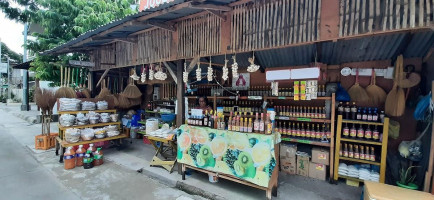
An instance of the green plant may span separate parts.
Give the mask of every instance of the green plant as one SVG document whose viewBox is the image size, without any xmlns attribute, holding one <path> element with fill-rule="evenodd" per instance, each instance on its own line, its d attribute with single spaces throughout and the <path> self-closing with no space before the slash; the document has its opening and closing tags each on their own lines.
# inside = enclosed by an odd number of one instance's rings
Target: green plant
<svg viewBox="0 0 434 200">
<path fill-rule="evenodd" d="M 404 168 L 401 168 L 400 171 L 400 179 L 399 183 L 403 184 L 404 185 L 408 185 L 414 181 L 416 177 L 416 174 L 412 175 L 412 171 L 411 173 L 412 168 L 421 167 L 419 166 L 409 166 L 405 171 Z"/>
</svg>

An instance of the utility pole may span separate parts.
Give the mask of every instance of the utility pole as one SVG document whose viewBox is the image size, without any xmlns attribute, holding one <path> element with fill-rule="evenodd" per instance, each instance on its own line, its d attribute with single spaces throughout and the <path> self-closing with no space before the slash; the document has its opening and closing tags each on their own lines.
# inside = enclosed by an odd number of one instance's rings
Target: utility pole
<svg viewBox="0 0 434 200">
<path fill-rule="evenodd" d="M 28 111 L 30 110 L 28 93 L 29 89 L 28 88 L 28 70 L 24 70 L 26 69 L 22 70 L 22 79 L 23 91 L 23 95 L 21 109 L 23 111 Z M 27 42 L 28 22 L 27 21 L 24 25 L 24 33 L 23 31 L 24 37 L 24 46 L 23 59 L 23 63 L 27 62 L 27 50 L 26 46 Z M 26 8 L 27 10 L 27 7 Z"/>
<path fill-rule="evenodd" d="M 11 99 L 11 92 L 12 88 L 11 85 L 12 87 L 11 81 L 12 73 L 13 73 L 11 69 L 10 68 L 10 59 L 8 55 L 7 57 L 7 70 L 8 74 L 7 72 L 8 78 L 8 99 Z"/>
</svg>

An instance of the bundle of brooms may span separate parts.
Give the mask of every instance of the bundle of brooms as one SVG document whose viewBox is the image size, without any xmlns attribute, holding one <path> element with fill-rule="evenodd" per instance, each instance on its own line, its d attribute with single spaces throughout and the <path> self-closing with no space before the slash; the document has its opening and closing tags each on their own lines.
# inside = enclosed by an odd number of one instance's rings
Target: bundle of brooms
<svg viewBox="0 0 434 200">
<path fill-rule="evenodd" d="M 50 126 L 52 111 L 57 99 L 55 95 L 51 90 L 45 89 L 40 89 L 38 86 L 35 90 L 34 96 L 34 100 L 37 105 L 41 110 L 42 116 L 42 135 L 49 135 L 50 131 Z"/>
<path fill-rule="evenodd" d="M 58 98 L 77 98 L 76 93 L 73 89 L 69 87 L 69 83 L 71 72 L 70 68 L 68 69 L 64 69 L 61 65 L 60 69 L 60 73 L 61 77 L 60 82 L 61 80 L 60 87 L 55 93 L 55 97 Z M 64 70 L 65 72 L 65 73 L 63 72 Z"/>
<path fill-rule="evenodd" d="M 386 99 L 387 95 L 385 91 L 380 87 L 376 85 L 376 75 L 374 69 L 372 69 L 371 83 L 366 89 L 367 94 L 369 95 L 370 101 L 373 105 L 379 106 L 383 105 Z"/>
</svg>

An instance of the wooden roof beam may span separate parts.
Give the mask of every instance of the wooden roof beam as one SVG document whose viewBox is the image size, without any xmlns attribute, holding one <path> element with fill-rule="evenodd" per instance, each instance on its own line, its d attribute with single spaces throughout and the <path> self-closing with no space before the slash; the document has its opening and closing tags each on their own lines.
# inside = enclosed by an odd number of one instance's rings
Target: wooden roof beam
<svg viewBox="0 0 434 200">
<path fill-rule="evenodd" d="M 214 10 L 206 9 L 206 11 L 216 16 L 217 17 L 218 17 L 224 21 L 226 21 L 226 16 L 224 15 L 219 11 Z"/>
<path fill-rule="evenodd" d="M 190 6 L 189 6 L 190 8 L 201 9 L 209 10 L 222 11 L 231 11 L 232 9 L 231 7 L 222 5 L 218 5 L 210 3 L 203 3 L 195 2 L 191 2 Z"/>
<path fill-rule="evenodd" d="M 176 28 L 172 25 L 167 24 L 156 21 L 150 20 L 145 22 L 144 23 L 144 24 L 148 24 L 152 26 L 167 30 L 173 32 L 177 31 L 176 30 Z"/>
</svg>

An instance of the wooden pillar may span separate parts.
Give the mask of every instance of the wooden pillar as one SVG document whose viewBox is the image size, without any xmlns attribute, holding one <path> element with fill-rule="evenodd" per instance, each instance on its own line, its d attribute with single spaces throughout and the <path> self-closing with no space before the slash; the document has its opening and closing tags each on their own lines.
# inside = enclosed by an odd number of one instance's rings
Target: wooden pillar
<svg viewBox="0 0 434 200">
<path fill-rule="evenodd" d="M 177 105 L 177 109 L 176 126 L 179 127 L 183 124 L 184 124 L 184 111 L 185 107 L 184 98 L 184 91 L 183 74 L 183 70 L 184 60 L 179 60 L 176 62 L 177 70 L 177 75 L 176 73 L 177 81 L 177 99 L 178 103 Z"/>
<path fill-rule="evenodd" d="M 425 177 L 424 190 L 425 192 L 429 192 L 430 188 L 430 185 L 432 185 L 431 191 L 432 192 L 430 193 L 434 195 L 434 178 L 433 174 L 434 156 L 434 126 L 433 124 L 431 136 L 430 154 L 429 158 L 428 167 Z M 432 84 L 431 90 L 433 90 L 434 88 L 434 82 L 433 80 L 431 86 Z M 432 99 L 434 102 L 434 93 L 432 93 Z M 434 118 L 433 121 L 434 123 Z"/>
<path fill-rule="evenodd" d="M 318 39 L 322 40 L 337 39 L 339 36 L 339 22 L 340 18 L 339 14 L 340 2 L 339 0 L 323 0 L 321 4 L 321 8 L 320 25 L 319 29 L 320 33 L 320 38 Z"/>
</svg>

